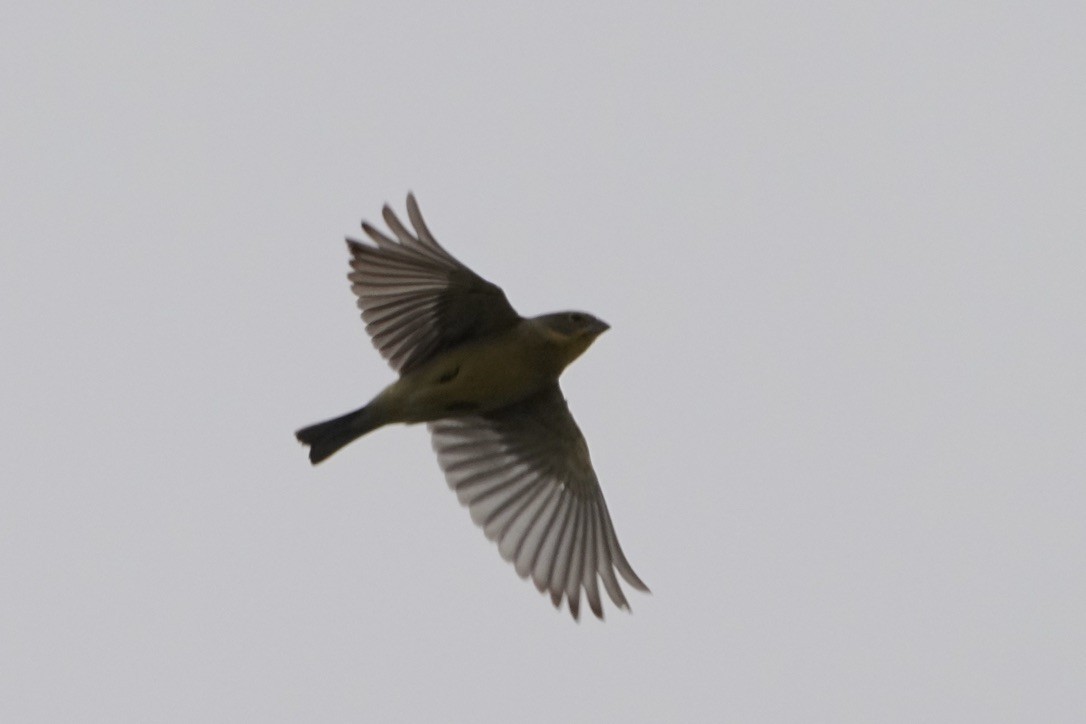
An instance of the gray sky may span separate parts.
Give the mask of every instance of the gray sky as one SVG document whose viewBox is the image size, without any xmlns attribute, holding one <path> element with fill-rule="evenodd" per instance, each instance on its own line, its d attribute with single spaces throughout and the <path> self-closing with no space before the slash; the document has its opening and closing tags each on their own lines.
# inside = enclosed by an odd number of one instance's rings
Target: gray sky
<svg viewBox="0 0 1086 724">
<path fill-rule="evenodd" d="M 269 10 L 246 4 L 20 3 L 6 10 L 0 40 L 3 79 L 0 429 L 7 448 L 0 469 L 0 721 L 454 721 L 1047 722 L 1086 720 L 1085 533 L 1086 177 L 1083 6 L 1075 3 L 757 3 L 654 9 L 646 3 L 330 4 Z M 399 211 L 412 189 L 439 241 L 505 291 L 522 314 L 585 308 L 614 326 L 562 379 L 572 410 L 585 433 L 625 552 L 654 595 L 630 594 L 633 610 L 575 624 L 505 565 L 446 487 L 423 427 L 381 429 L 314 470 L 292 430 L 358 406 L 394 377 L 367 340 L 349 291 L 344 237 L 390 202 Z"/>
</svg>

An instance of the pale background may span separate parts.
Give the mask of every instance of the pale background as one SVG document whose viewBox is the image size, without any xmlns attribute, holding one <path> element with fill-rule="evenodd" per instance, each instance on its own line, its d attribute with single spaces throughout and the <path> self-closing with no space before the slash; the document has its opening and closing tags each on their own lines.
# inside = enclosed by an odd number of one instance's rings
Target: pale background
<svg viewBox="0 0 1086 724">
<path fill-rule="evenodd" d="M 385 721 L 1078 722 L 1086 720 L 1086 452 L 1086 209 L 1086 10 L 1081 3 L 690 3 L 666 11 L 643 3 L 321 3 L 19 4 L 5 6 L 2 30 L 0 355 L 0 721 L 171 722 Z M 583 307 L 614 326 L 563 378 L 573 411 L 587 435 L 621 540 L 654 595 L 631 594 L 632 611 L 574 624 L 504 564 L 445 486 L 423 428 L 382 429 L 314 470 L 291 434 L 299 426 L 352 409 L 393 378 L 366 338 L 347 285 L 344 237 L 390 202 L 399 210 L 412 189 L 438 239 L 530 314 Z"/>
</svg>

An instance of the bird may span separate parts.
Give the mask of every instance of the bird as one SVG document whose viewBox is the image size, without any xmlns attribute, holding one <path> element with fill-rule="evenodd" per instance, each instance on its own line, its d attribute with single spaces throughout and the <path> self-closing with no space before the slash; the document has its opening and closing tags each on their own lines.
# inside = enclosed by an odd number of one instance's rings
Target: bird
<svg viewBox="0 0 1086 724">
<path fill-rule="evenodd" d="M 579 618 L 581 590 L 594 616 L 604 619 L 598 580 L 617 608 L 630 609 L 615 572 L 632 588 L 649 593 L 621 549 L 582 433 L 572 416 L 558 382 L 561 371 L 580 356 L 610 325 L 586 312 L 568 311 L 527 318 L 515 312 L 502 289 L 478 275 L 442 248 L 428 228 L 411 193 L 405 202 L 412 233 L 386 203 L 382 214 L 391 236 L 364 221 L 361 227 L 372 244 L 347 237 L 350 262 L 349 280 L 371 342 L 399 376 L 359 410 L 297 430 L 296 439 L 308 447 L 309 460 L 315 466 L 357 438 L 392 423 L 426 423 L 444 478 L 473 518 L 521 578 L 527 578 L 560 609 L 563 598 L 574 620 Z"/>
</svg>

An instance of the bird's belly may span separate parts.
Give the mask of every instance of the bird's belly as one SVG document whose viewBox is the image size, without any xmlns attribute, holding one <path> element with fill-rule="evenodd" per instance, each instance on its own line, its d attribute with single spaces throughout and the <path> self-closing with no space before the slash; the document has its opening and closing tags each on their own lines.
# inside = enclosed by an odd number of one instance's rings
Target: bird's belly
<svg viewBox="0 0 1086 724">
<path fill-rule="evenodd" d="M 447 353 L 409 374 L 392 386 L 399 387 L 400 417 L 407 422 L 420 422 L 479 412 L 488 412 L 520 401 L 539 390 L 553 378 L 545 372 L 542 362 L 531 354 L 532 350 L 514 345 L 480 345 Z"/>
</svg>

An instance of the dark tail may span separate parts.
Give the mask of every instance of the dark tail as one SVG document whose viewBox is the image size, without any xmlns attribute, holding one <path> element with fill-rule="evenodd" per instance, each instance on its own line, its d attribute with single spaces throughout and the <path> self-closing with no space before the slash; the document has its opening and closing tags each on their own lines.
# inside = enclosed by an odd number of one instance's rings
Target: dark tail
<svg viewBox="0 0 1086 724">
<path fill-rule="evenodd" d="M 312 464 L 320 463 L 351 442 L 382 425 L 370 406 L 366 406 L 337 418 L 303 428 L 296 432 L 296 438 L 302 443 L 310 447 L 309 457 Z"/>
</svg>

